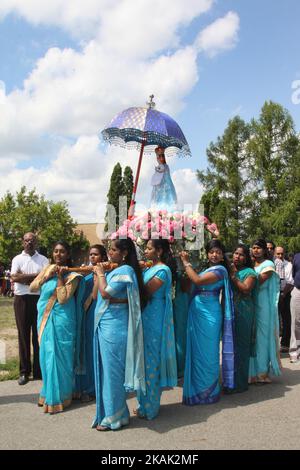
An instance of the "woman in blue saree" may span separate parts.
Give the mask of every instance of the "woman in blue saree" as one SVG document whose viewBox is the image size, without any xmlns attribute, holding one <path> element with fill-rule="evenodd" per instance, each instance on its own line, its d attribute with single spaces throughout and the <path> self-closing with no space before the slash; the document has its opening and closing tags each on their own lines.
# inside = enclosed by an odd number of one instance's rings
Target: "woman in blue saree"
<svg viewBox="0 0 300 470">
<path fill-rule="evenodd" d="M 175 335 L 176 353 L 177 368 L 178 378 L 182 378 L 184 374 L 186 351 L 187 322 L 188 316 L 190 292 L 191 282 L 180 269 L 177 272 L 176 280 L 175 297 L 173 301 L 174 330 Z"/>
<path fill-rule="evenodd" d="M 158 165 L 155 169 L 155 172 L 152 177 L 151 184 L 153 187 L 151 195 L 151 199 L 150 206 L 151 208 L 160 210 L 165 209 L 171 211 L 176 208 L 177 201 L 177 197 L 175 188 L 171 178 L 170 171 L 169 167 L 166 162 L 164 152 L 164 148 L 159 146 L 155 150 L 157 158 Z"/>
<path fill-rule="evenodd" d="M 73 395 L 73 399 L 80 399 L 82 403 L 92 401 L 95 397 L 94 361 L 93 348 L 95 313 L 95 309 L 97 301 L 97 295 L 98 291 L 97 282 L 97 278 L 95 272 L 87 275 L 84 279 L 85 288 L 83 301 L 85 328 L 85 374 L 76 374 L 75 381 L 75 386 Z M 89 256 L 89 261 L 92 266 L 96 266 L 98 263 L 107 261 L 107 255 L 104 246 L 99 244 L 96 244 L 90 247 Z"/>
<path fill-rule="evenodd" d="M 219 401 L 221 391 L 219 382 L 220 372 L 220 362 L 219 353 L 220 341 L 222 335 L 222 376 L 223 386 L 229 389 L 234 388 L 234 355 L 233 332 L 234 313 L 232 293 L 229 281 L 228 268 L 224 247 L 219 240 L 214 239 L 209 242 L 206 248 L 209 264 L 209 268 L 199 274 L 195 272 L 189 260 L 188 253 L 182 251 L 181 256 L 187 275 L 194 285 L 189 311 L 187 333 L 187 345 L 183 392 L 183 403 L 187 405 L 209 404 Z M 222 290 L 223 309 L 220 303 L 220 294 Z"/>
<path fill-rule="evenodd" d="M 255 290 L 257 283 L 257 278 L 256 273 L 252 266 L 249 249 L 244 244 L 239 244 L 233 254 L 233 273 L 231 278 L 233 286 L 235 313 L 235 357 L 236 361 L 235 382 L 235 387 L 233 392 L 242 392 L 248 390 L 248 377 L 250 357 L 255 355 L 255 320 L 254 297 Z"/>
<path fill-rule="evenodd" d="M 146 295 L 141 272 L 137 258 L 135 247 L 132 239 L 117 239 L 112 241 L 109 253 L 110 261 L 120 266 L 106 274 L 101 263 L 94 268 L 98 281 L 98 299 L 95 311 L 95 324 L 94 347 L 96 398 L 96 415 L 92 426 L 99 431 L 115 430 L 129 423 L 129 412 L 126 402 L 126 393 L 132 391 L 141 391 L 145 393 L 145 381 L 143 337 L 140 299 L 143 304 Z"/>
<path fill-rule="evenodd" d="M 75 370 L 78 374 L 83 372 L 84 363 L 83 328 L 83 316 L 82 301 L 84 290 L 83 278 L 79 274 L 65 272 L 65 266 L 70 264 L 70 247 L 64 242 L 60 241 L 55 244 L 53 252 L 53 259 L 54 263 L 44 268 L 30 285 L 32 291 L 42 289 L 37 306 L 38 310 L 38 334 L 40 346 L 40 361 L 43 383 L 38 404 L 44 408 L 44 412 L 52 414 L 62 411 L 71 404 Z"/>
<path fill-rule="evenodd" d="M 149 260 L 153 262 L 153 266 L 147 269 L 143 273 L 143 277 L 147 292 L 150 297 L 150 299 L 142 313 L 142 318 L 144 337 L 144 346 L 146 390 L 146 396 L 140 391 L 137 396 L 138 401 L 137 416 L 151 420 L 159 414 L 161 392 L 164 387 L 173 387 L 177 385 L 176 351 L 175 347 L 173 313 L 172 302 L 172 270 L 175 275 L 176 269 L 176 263 L 172 256 L 170 249 L 169 241 L 162 239 L 148 241 L 145 251 L 145 257 Z"/>
<path fill-rule="evenodd" d="M 255 295 L 254 300 L 255 304 L 256 326 L 256 357 L 250 358 L 249 375 L 251 383 L 266 384 L 271 383 L 269 376 L 270 371 L 275 375 L 281 375 L 281 364 L 280 360 L 278 303 L 280 292 L 280 280 L 272 260 L 268 259 L 267 245 L 264 239 L 257 239 L 252 246 L 252 251 L 255 261 L 254 268 L 258 277 L 258 287 L 255 291 Z"/>
</svg>

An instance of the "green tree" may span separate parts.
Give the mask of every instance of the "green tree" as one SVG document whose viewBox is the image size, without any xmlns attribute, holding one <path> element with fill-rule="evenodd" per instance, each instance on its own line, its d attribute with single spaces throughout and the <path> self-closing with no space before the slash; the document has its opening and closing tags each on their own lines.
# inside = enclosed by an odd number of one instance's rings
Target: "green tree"
<svg viewBox="0 0 300 470">
<path fill-rule="evenodd" d="M 132 169 L 128 166 L 125 167 L 124 172 L 124 176 L 122 176 L 122 168 L 119 162 L 114 167 L 111 177 L 110 182 L 110 187 L 107 196 L 107 203 L 113 206 L 115 210 L 116 214 L 116 225 L 119 226 L 119 221 L 120 217 L 119 210 L 119 198 L 122 196 L 126 196 L 127 200 L 127 214 L 132 196 L 133 186 L 133 174 Z M 108 229 L 108 212 L 106 212 L 105 221 L 106 219 L 105 231 L 109 230 Z"/>
<path fill-rule="evenodd" d="M 218 224 L 223 238 L 228 248 L 232 248 L 235 243 L 239 240 L 250 243 L 257 237 L 270 238 L 290 251 L 300 251 L 300 141 L 295 131 L 293 121 L 289 113 L 281 105 L 270 101 L 264 104 L 258 119 L 253 119 L 249 125 L 237 117 L 230 121 L 222 137 L 218 138 L 216 143 L 211 143 L 207 151 L 209 165 L 207 171 L 198 171 L 198 178 L 203 185 L 205 192 L 201 200 L 204 205 L 207 216 Z"/>
<path fill-rule="evenodd" d="M 133 172 L 131 168 L 132 167 L 126 166 L 124 170 L 123 182 L 124 188 L 124 194 L 127 198 L 127 212 L 129 208 L 132 195 L 134 183 L 133 182 Z"/>
<path fill-rule="evenodd" d="M 246 151 L 246 146 L 250 133 L 249 126 L 238 116 L 230 120 L 222 136 L 218 138 L 216 143 L 211 143 L 207 151 L 207 156 L 209 165 L 207 171 L 198 171 L 197 175 L 204 188 L 204 194 L 200 202 L 204 204 L 205 212 L 208 217 L 219 225 L 221 229 L 222 236 L 228 248 L 232 248 L 237 241 L 243 237 L 244 203 L 244 199 L 246 191 L 246 186 L 245 175 L 247 166 Z"/>
<path fill-rule="evenodd" d="M 24 185 L 14 196 L 11 192 L 7 192 L 0 201 L 0 258 L 3 263 L 8 264 L 15 255 L 19 253 L 22 248 L 22 238 L 25 233 L 30 231 L 38 234 L 39 245 L 45 249 L 50 256 L 51 250 L 55 241 L 62 239 L 68 242 L 76 251 L 88 248 L 88 242 L 82 234 L 75 232 L 76 223 L 69 213 L 68 207 L 66 201 L 56 202 L 46 200 L 44 196 L 37 194 L 35 190 L 28 191 Z"/>
<path fill-rule="evenodd" d="M 110 182 L 110 187 L 107 196 L 107 204 L 111 205 L 115 208 L 116 214 L 116 224 L 119 225 L 119 197 L 124 195 L 125 192 L 123 179 L 122 174 L 122 168 L 119 162 L 114 167 L 111 177 Z M 108 222 L 107 224 L 108 211 L 105 218 L 106 222 L 105 231 L 109 230 L 108 229 Z"/>
<path fill-rule="evenodd" d="M 247 214 L 245 227 L 249 239 L 259 236 L 280 240 L 285 240 L 285 245 L 290 244 L 289 237 L 295 238 L 294 229 L 299 223 L 299 212 L 296 211 L 298 195 L 297 189 L 300 185 L 299 174 L 299 139 L 296 134 L 293 121 L 288 111 L 279 104 L 270 101 L 265 103 L 257 120 L 253 119 L 251 123 L 251 137 L 247 145 L 249 186 L 249 190 L 246 205 Z M 295 247 L 296 240 L 291 244 Z"/>
</svg>

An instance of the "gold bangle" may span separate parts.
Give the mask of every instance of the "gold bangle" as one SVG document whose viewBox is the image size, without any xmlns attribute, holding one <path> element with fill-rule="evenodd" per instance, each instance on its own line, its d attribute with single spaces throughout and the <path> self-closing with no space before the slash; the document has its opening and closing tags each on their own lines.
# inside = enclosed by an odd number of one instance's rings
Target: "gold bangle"
<svg viewBox="0 0 300 470">
<path fill-rule="evenodd" d="M 105 274 L 98 274 L 98 277 L 105 277 Z"/>
<path fill-rule="evenodd" d="M 184 266 L 185 268 L 190 267 L 192 267 L 192 264 L 191 263 L 188 263 L 184 264 Z"/>
</svg>

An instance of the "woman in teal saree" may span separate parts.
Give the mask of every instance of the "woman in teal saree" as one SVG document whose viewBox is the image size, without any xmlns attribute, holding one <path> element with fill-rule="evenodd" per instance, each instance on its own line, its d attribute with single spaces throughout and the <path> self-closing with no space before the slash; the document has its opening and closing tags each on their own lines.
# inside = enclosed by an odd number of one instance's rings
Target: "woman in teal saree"
<svg viewBox="0 0 300 470">
<path fill-rule="evenodd" d="M 186 351 L 187 322 L 188 316 L 190 292 L 191 282 L 180 269 L 177 273 L 176 280 L 175 297 L 173 301 L 173 305 L 174 327 L 176 351 L 177 370 L 178 378 L 182 378 L 184 374 Z"/>
<path fill-rule="evenodd" d="M 233 274 L 231 278 L 233 286 L 235 314 L 235 360 L 236 364 L 235 371 L 235 385 L 234 392 L 242 392 L 248 390 L 248 377 L 250 356 L 255 354 L 255 321 L 254 298 L 255 288 L 257 284 L 257 278 L 255 270 L 252 267 L 252 263 L 249 250 L 245 245 L 239 244 L 233 254 Z"/>
<path fill-rule="evenodd" d="M 38 303 L 38 331 L 40 347 L 40 361 L 43 383 L 38 404 L 44 408 L 44 412 L 52 414 L 62 411 L 71 404 L 75 371 L 79 373 L 84 373 L 83 315 L 82 300 L 84 292 L 84 284 L 82 276 L 75 273 L 66 273 L 63 267 L 69 264 L 70 250 L 67 244 L 60 241 L 55 244 L 53 252 L 53 259 L 54 263 L 44 268 L 30 285 L 32 292 L 41 288 L 41 294 Z"/>
<path fill-rule="evenodd" d="M 233 332 L 234 313 L 232 293 L 228 276 L 229 267 L 226 259 L 224 247 L 219 240 L 214 239 L 209 242 L 206 248 L 209 264 L 209 268 L 198 274 L 193 269 L 186 252 L 181 252 L 181 258 L 188 276 L 194 285 L 189 310 L 187 333 L 187 345 L 183 392 L 183 403 L 190 406 L 194 405 L 215 403 L 219 400 L 221 391 L 219 382 L 220 372 L 220 362 L 219 355 L 220 341 L 222 335 L 222 376 L 223 386 L 229 389 L 234 388 L 234 355 Z M 223 299 L 223 310 L 220 301 L 221 290 Z"/>
<path fill-rule="evenodd" d="M 131 239 L 117 239 L 112 242 L 109 252 L 109 257 L 112 262 L 116 263 L 120 266 L 105 275 L 102 264 L 96 266 L 94 270 L 98 278 L 98 299 L 95 311 L 95 324 L 94 347 L 96 402 L 96 415 L 92 426 L 99 431 L 115 430 L 129 423 L 129 412 L 126 402 L 127 391 L 145 392 L 144 350 L 141 311 L 141 305 L 146 297 L 141 273 L 134 245 Z"/>
<path fill-rule="evenodd" d="M 150 299 L 142 313 L 142 317 L 144 337 L 144 349 L 146 381 L 146 396 L 140 391 L 137 396 L 138 402 L 137 415 L 142 418 L 153 419 L 159 414 L 161 392 L 164 387 L 173 387 L 177 385 L 176 351 L 175 346 L 172 300 L 172 272 L 170 268 L 174 271 L 177 263 L 173 260 L 168 241 L 163 239 L 158 240 L 149 240 L 145 252 L 145 257 L 149 260 L 153 262 L 153 266 L 147 269 L 143 273 L 143 278 Z"/>
<path fill-rule="evenodd" d="M 255 259 L 255 270 L 258 277 L 258 287 L 255 291 L 255 295 L 254 299 L 255 303 L 256 329 L 256 356 L 250 358 L 249 375 L 251 383 L 265 384 L 272 383 L 268 373 L 272 372 L 275 375 L 281 375 L 281 363 L 280 361 L 278 303 L 280 292 L 280 282 L 278 274 L 276 273 L 274 263 L 268 259 L 267 246 L 265 240 L 259 239 L 254 242 L 252 248 L 252 252 Z"/>
<path fill-rule="evenodd" d="M 92 401 L 95 397 L 94 361 L 93 346 L 94 331 L 95 313 L 95 309 L 97 301 L 97 294 L 98 290 L 96 282 L 97 278 L 95 273 L 90 273 L 84 279 L 85 288 L 83 300 L 85 331 L 85 374 L 76 374 L 74 391 L 73 395 L 73 399 L 79 399 L 83 402 L 87 402 Z M 106 251 L 103 245 L 96 244 L 90 247 L 89 256 L 89 261 L 92 266 L 96 266 L 98 263 L 107 261 Z"/>
</svg>

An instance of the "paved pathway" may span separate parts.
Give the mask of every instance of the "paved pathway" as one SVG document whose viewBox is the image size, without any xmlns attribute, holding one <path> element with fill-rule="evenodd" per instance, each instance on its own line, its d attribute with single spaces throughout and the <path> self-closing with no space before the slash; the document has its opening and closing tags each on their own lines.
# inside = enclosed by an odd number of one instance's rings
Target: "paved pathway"
<svg viewBox="0 0 300 470">
<path fill-rule="evenodd" d="M 223 397 L 219 403 L 205 406 L 187 407 L 180 404 L 182 391 L 180 387 L 163 393 L 161 412 L 156 420 L 149 422 L 132 417 L 130 426 L 116 432 L 101 433 L 89 428 L 96 408 L 94 403 L 82 406 L 75 404 L 63 413 L 56 415 L 46 415 L 36 405 L 41 382 L 31 382 L 21 387 L 14 381 L 0 382 L 0 449 L 123 449 L 163 450 L 170 449 L 184 450 L 192 449 L 300 449 L 300 364 L 290 364 L 288 359 L 283 359 L 284 372 L 282 376 L 274 379 L 273 384 L 261 386 L 252 385 L 246 393 Z M 136 401 L 131 397 L 129 404 L 131 415 Z"/>
</svg>

